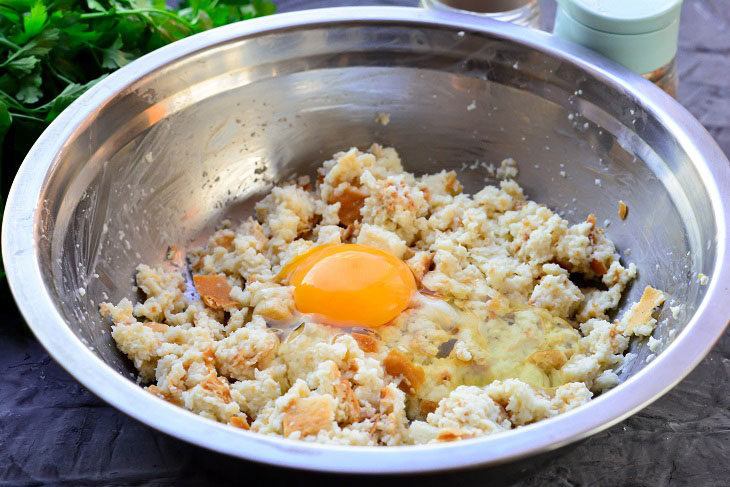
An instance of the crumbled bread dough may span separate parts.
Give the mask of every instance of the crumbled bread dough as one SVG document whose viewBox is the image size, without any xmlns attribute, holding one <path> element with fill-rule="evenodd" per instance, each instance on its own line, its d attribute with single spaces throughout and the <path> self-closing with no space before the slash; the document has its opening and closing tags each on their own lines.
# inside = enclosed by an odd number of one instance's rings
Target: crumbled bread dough
<svg viewBox="0 0 730 487">
<path fill-rule="evenodd" d="M 136 283 L 146 299 L 134 305 L 127 299 L 101 305 L 101 313 L 112 320 L 111 332 L 118 348 L 132 360 L 149 392 L 207 418 L 259 433 L 313 442 L 352 445 L 400 445 L 452 441 L 500 432 L 548 418 L 586 403 L 595 394 L 616 385 L 631 335 L 650 336 L 656 321 L 651 314 L 665 296 L 651 287 L 620 321 L 608 322 L 608 313 L 616 307 L 629 281 L 637 275 L 634 264 L 622 265 L 613 244 L 597 226 L 594 216 L 572 225 L 546 207 L 526 199 L 514 179 L 519 172 L 513 159 L 504 159 L 496 171 L 502 182 L 471 195 L 464 194 L 453 170 L 418 177 L 403 170 L 396 150 L 374 145 L 364 152 L 353 148 L 325 162 L 319 172 L 320 182 L 313 190 L 307 178 L 275 187 L 256 207 L 256 215 L 235 228 L 228 224 L 211 236 L 206 246 L 189 251 L 188 258 L 200 298 L 188 299 L 183 274 L 142 264 L 137 268 Z M 380 248 L 406 261 L 423 293 L 389 325 L 372 330 L 333 328 L 296 312 L 292 288 L 278 276 L 283 266 L 316 245 L 357 243 Z M 606 289 L 580 287 L 570 280 L 573 275 L 602 282 Z"/>
<path fill-rule="evenodd" d="M 500 166 L 496 172 L 498 179 L 515 179 L 517 176 L 519 171 L 517 163 L 512 158 L 508 158 L 501 161 Z"/>
<path fill-rule="evenodd" d="M 681 305 L 677 305 L 675 306 L 671 306 L 670 309 L 672 316 L 675 319 L 677 319 L 681 310 Z"/>
<path fill-rule="evenodd" d="M 367 224 L 361 226 L 356 242 L 359 244 L 372 246 L 391 253 L 399 258 L 403 258 L 407 248 L 406 242 L 401 239 L 398 235 L 391 231 L 385 230 L 378 226 Z"/>
<path fill-rule="evenodd" d="M 665 301 L 665 297 L 663 293 L 647 285 L 639 302 L 633 305 L 624 316 L 620 323 L 621 331 L 628 336 L 634 335 L 641 336 L 649 336 L 653 331 L 656 320 L 652 316 L 654 309 L 660 306 Z"/>
<path fill-rule="evenodd" d="M 374 122 L 377 123 L 381 124 L 383 126 L 387 126 L 390 122 L 390 114 L 386 112 L 378 112 Z"/>
</svg>

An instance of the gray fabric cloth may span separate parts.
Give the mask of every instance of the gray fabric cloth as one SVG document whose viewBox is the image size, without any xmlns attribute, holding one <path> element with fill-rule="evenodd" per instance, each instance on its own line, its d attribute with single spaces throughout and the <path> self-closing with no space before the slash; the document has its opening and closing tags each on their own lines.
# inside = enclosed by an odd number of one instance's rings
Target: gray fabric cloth
<svg viewBox="0 0 730 487">
<path fill-rule="evenodd" d="M 0 485 L 140 485 L 151 486 L 182 485 L 217 485 L 234 482 L 244 485 L 295 485 L 305 483 L 348 485 L 396 484 L 447 485 L 458 483 L 501 485 L 507 483 L 527 487 L 550 485 L 567 486 L 608 485 L 613 486 L 666 485 L 729 486 L 730 422 L 730 338 L 724 337 L 691 375 L 660 400 L 625 421 L 549 459 L 529 460 L 515 474 L 480 470 L 419 478 L 373 479 L 332 477 L 228 461 L 159 433 L 123 415 L 94 397 L 56 364 L 26 330 L 12 301 L 2 303 L 9 317 L 0 328 Z M 726 0 L 684 0 L 678 60 L 681 83 L 679 99 L 712 133 L 726 154 L 730 151 L 730 14 Z M 278 0 L 279 11 L 338 5 L 416 5 L 417 1 Z M 554 3 L 544 2 L 548 25 L 554 12 Z"/>
</svg>

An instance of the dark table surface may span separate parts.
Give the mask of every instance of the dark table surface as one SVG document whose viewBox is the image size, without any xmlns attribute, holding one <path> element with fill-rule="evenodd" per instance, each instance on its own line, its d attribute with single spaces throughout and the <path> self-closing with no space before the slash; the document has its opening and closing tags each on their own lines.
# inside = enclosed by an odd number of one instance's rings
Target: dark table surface
<svg viewBox="0 0 730 487">
<path fill-rule="evenodd" d="M 505 484 L 488 471 L 471 471 L 426 478 L 366 479 L 346 479 L 227 461 L 150 429 L 101 402 L 59 367 L 25 328 L 13 302 L 7 299 L 2 304 L 6 317 L 0 331 L 0 486 L 13 485 L 116 485 L 133 486 L 252 484 L 288 485 L 306 483 L 364 484 L 383 483 L 438 485 L 460 483 Z M 658 485 L 730 486 L 730 336 L 724 336 L 705 360 L 679 385 L 655 403 L 625 421 L 534 467 L 514 484 L 523 486 Z M 730 12 L 728 0 L 684 0 L 678 59 L 681 83 L 679 101 L 710 130 L 726 154 L 730 154 Z M 278 0 L 279 11 L 339 5 L 416 5 L 417 1 Z M 546 24 L 550 23 L 555 5 L 545 2 Z"/>
</svg>

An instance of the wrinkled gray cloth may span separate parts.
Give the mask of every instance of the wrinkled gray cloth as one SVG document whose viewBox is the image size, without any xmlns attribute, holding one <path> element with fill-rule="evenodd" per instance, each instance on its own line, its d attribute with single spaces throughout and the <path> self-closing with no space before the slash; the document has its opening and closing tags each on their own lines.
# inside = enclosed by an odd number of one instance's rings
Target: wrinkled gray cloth
<svg viewBox="0 0 730 487">
<path fill-rule="evenodd" d="M 443 485 L 463 484 L 502 485 L 505 481 L 526 487 L 607 485 L 612 486 L 665 485 L 730 486 L 730 392 L 730 338 L 725 337 L 687 379 L 654 404 L 616 426 L 581 443 L 551 459 L 534 460 L 532 468 L 503 478 L 490 471 L 478 470 L 423 478 L 393 479 L 341 478 L 289 471 L 239 462 L 226 462 L 192 446 L 170 438 L 136 422 L 95 398 L 56 364 L 24 328 L 13 302 L 4 302 L 9 318 L 0 328 L 0 485 L 90 485 L 201 486 L 234 483 L 244 485 L 297 485 L 303 483 L 350 485 L 396 484 Z M 730 154 L 730 16 L 727 0 L 684 0 L 678 63 L 681 82 L 679 99 L 712 133 L 726 153 Z M 339 5 L 417 5 L 416 1 L 277 0 L 280 11 Z M 555 7 L 547 2 L 545 8 L 548 23 Z"/>
</svg>

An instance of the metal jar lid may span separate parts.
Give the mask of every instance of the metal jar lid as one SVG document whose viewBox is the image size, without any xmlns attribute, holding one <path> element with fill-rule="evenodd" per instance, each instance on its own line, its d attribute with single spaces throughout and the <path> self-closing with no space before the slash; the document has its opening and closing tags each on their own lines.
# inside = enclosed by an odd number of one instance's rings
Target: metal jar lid
<svg viewBox="0 0 730 487">
<path fill-rule="evenodd" d="M 680 13 L 682 0 L 558 0 L 558 9 L 555 22 L 554 35 L 581 44 L 603 54 L 640 73 L 651 72 L 669 63 L 676 56 Z"/>
<path fill-rule="evenodd" d="M 532 0 L 491 0 L 487 1 L 481 0 L 439 0 L 441 4 L 452 9 L 461 10 L 479 13 L 488 13 L 505 12 L 518 9 L 528 4 Z"/>
</svg>

